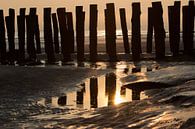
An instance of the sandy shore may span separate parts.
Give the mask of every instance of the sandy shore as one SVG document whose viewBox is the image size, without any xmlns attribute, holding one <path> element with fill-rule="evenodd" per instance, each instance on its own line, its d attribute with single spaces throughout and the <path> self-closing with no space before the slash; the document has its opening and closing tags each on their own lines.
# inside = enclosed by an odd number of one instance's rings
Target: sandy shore
<svg viewBox="0 0 195 129">
<path fill-rule="evenodd" d="M 97 76 L 116 70 L 121 70 L 124 68 L 124 64 L 120 63 L 114 67 L 104 67 L 104 65 L 100 63 L 98 67 L 89 68 L 81 67 L 79 68 L 71 66 L 59 67 L 60 66 L 34 67 L 25 67 L 3 66 L 0 67 L 1 72 L 0 75 L 1 88 L 0 93 L 1 102 L 0 109 L 0 128 L 10 129 L 15 128 L 27 128 L 31 129 L 38 128 L 36 129 L 45 128 L 45 129 L 52 128 L 57 129 L 55 128 L 63 129 L 68 128 L 72 129 L 81 128 L 133 128 L 131 129 L 140 128 L 146 129 L 151 128 L 162 129 L 160 128 L 175 129 L 179 129 L 194 128 L 195 112 L 194 113 L 195 105 L 195 84 L 193 71 L 194 67 L 193 62 L 168 63 L 166 62 L 158 64 L 159 63 L 151 61 L 153 62 L 140 62 L 140 65 L 159 65 L 160 69 L 153 72 L 149 72 L 145 74 L 148 79 L 155 81 L 161 80 L 162 82 L 168 78 L 169 74 L 164 74 L 167 72 L 174 74 L 173 79 L 170 79 L 167 83 L 178 82 L 182 76 L 186 77 L 183 81 L 176 86 L 164 89 L 148 90 L 144 92 L 148 97 L 147 99 L 134 101 L 106 107 L 94 109 L 72 108 L 64 108 L 52 107 L 49 105 L 43 105 L 37 102 L 40 98 L 44 97 L 50 101 L 50 97 L 57 95 L 63 95 L 64 92 L 74 91 L 80 88 L 75 85 L 80 83 L 85 79 L 92 76 Z M 174 66 L 183 64 L 187 67 L 177 76 L 176 71 L 180 68 Z M 156 75 L 158 79 L 154 79 Z M 170 65 L 171 67 L 167 69 Z"/>
<path fill-rule="evenodd" d="M 47 127 L 62 128 L 71 128 L 69 129 L 76 128 L 116 128 L 114 129 L 123 128 L 129 128 L 136 129 L 140 128 L 145 129 L 151 128 L 160 129 L 193 129 L 195 126 L 195 105 L 194 107 L 195 101 L 195 88 L 194 90 L 195 81 L 191 81 L 176 87 L 169 88 L 161 90 L 152 90 L 148 91 L 149 98 L 145 100 L 139 101 L 134 101 L 130 103 L 126 103 L 118 105 L 100 109 L 93 111 L 89 111 L 81 113 L 79 118 L 70 119 L 62 120 L 56 124 L 51 124 Z M 88 118 L 84 116 L 90 116 Z"/>
</svg>

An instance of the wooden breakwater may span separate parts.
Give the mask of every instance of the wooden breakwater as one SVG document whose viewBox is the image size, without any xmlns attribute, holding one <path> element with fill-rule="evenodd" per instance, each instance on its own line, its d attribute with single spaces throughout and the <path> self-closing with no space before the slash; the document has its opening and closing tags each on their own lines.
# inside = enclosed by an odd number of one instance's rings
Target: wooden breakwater
<svg viewBox="0 0 195 129">
<path fill-rule="evenodd" d="M 4 16 L 4 11 L 0 9 L 0 60 L 1 64 L 24 64 L 29 61 L 33 62 L 37 62 L 37 55 L 45 54 L 45 60 L 49 63 L 54 63 L 60 54 L 62 62 L 67 62 L 73 60 L 72 55 L 76 55 L 78 62 L 86 61 L 85 48 L 85 22 L 86 16 L 82 6 L 76 6 L 75 11 L 76 16 L 74 20 L 73 14 L 74 12 L 66 12 L 66 8 L 57 8 L 56 12 L 52 13 L 52 8 L 44 8 L 43 12 L 44 48 L 41 48 L 39 18 L 36 8 L 30 8 L 29 14 L 26 14 L 26 8 L 21 8 L 18 15 L 16 17 L 15 9 L 10 8 L 8 16 Z M 194 22 L 195 10 L 194 1 L 190 0 L 188 5 L 182 6 L 180 1 L 175 1 L 173 5 L 168 7 L 169 40 L 170 46 L 170 51 L 174 57 L 181 55 L 194 56 Z M 132 17 L 130 18 L 126 18 L 126 13 L 125 8 L 119 8 L 121 26 L 122 30 L 124 47 L 124 53 L 132 56 L 130 60 L 137 61 L 142 60 L 141 56 L 143 52 L 141 37 L 141 3 L 137 2 L 132 3 Z M 153 52 L 151 47 L 155 46 L 155 55 L 156 59 L 163 59 L 166 57 L 165 52 L 165 41 L 166 35 L 163 18 L 163 10 L 161 2 L 152 2 L 152 7 L 148 7 L 148 24 L 147 41 L 146 52 L 149 54 Z M 108 3 L 104 11 L 105 21 L 105 39 L 106 53 L 108 56 L 108 61 L 114 62 L 118 60 L 118 56 L 116 42 L 116 11 L 114 3 Z M 89 61 L 94 62 L 98 61 L 99 57 L 97 49 L 98 43 L 97 31 L 98 23 L 98 5 L 93 4 L 90 5 L 89 32 Z M 127 21 L 127 20 L 131 19 L 131 27 L 132 36 L 130 40 L 128 34 Z M 18 48 L 16 48 L 15 35 L 16 37 L 16 27 L 18 31 Z M 183 51 L 180 47 L 180 32 L 182 32 Z M 153 46 L 153 38 L 155 43 Z M 182 22 L 180 20 L 182 15 Z M 74 21 L 76 26 L 74 28 Z M 182 29 L 180 27 L 182 23 Z M 14 22 L 17 21 L 17 24 Z"/>
</svg>

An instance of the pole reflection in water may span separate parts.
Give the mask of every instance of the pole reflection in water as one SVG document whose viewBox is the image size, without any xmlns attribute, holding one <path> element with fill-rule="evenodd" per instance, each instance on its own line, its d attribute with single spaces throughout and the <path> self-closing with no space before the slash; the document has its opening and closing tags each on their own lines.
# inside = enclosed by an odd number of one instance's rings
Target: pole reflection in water
<svg viewBox="0 0 195 129">
<path fill-rule="evenodd" d="M 132 100 L 140 100 L 140 95 L 141 91 L 134 89 L 132 89 Z"/>
<path fill-rule="evenodd" d="M 121 87 L 120 92 L 121 97 L 122 96 L 126 96 L 126 88 L 125 87 Z"/>
<path fill-rule="evenodd" d="M 59 97 L 58 101 L 58 105 L 63 106 L 67 105 L 67 99 L 66 101 L 67 97 L 68 96 L 61 96 L 63 97 Z"/>
<path fill-rule="evenodd" d="M 76 101 L 77 107 L 83 107 L 83 103 L 85 90 L 85 83 L 83 83 L 82 85 L 81 83 L 82 89 L 79 91 L 77 91 L 77 96 Z"/>
<path fill-rule="evenodd" d="M 108 97 L 108 105 L 113 105 L 114 103 L 116 91 L 116 75 L 114 73 L 110 73 L 106 75 L 106 83 L 105 81 L 106 85 L 106 94 Z"/>
<path fill-rule="evenodd" d="M 49 100 L 48 98 L 46 99 L 42 99 L 37 103 L 44 105 L 48 105 L 49 102 L 52 107 L 67 108 L 81 108 L 88 109 L 104 107 L 106 106 L 119 104 L 123 102 L 128 102 L 134 100 L 138 100 L 143 99 L 148 97 L 144 94 L 144 92 L 137 91 L 136 89 L 127 89 L 124 87 L 122 87 L 121 81 L 120 83 L 119 78 L 127 75 L 127 71 L 129 72 L 132 70 L 126 70 L 130 68 L 126 67 L 124 72 L 124 67 L 120 68 L 117 68 L 118 69 L 114 72 L 104 75 L 96 78 L 94 77 L 86 79 L 86 81 L 82 84 L 81 85 L 81 89 L 82 90 L 69 92 L 62 96 L 58 97 L 53 97 Z M 141 72 L 146 72 L 146 68 L 145 67 L 141 69 Z"/>
<path fill-rule="evenodd" d="M 97 101 L 98 93 L 98 85 L 97 78 L 90 78 L 90 100 L 91 108 L 97 108 L 98 104 L 98 99 Z"/>
</svg>

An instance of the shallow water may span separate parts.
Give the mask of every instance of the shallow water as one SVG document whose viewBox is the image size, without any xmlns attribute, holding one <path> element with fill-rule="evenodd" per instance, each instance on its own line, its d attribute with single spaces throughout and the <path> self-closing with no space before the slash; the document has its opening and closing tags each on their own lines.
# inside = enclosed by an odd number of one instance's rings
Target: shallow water
<svg viewBox="0 0 195 129">
<path fill-rule="evenodd" d="M 134 92 L 133 93 L 131 89 L 123 88 L 121 83 L 120 78 L 132 73 L 132 69 L 135 69 L 135 66 L 132 65 L 134 64 L 122 62 L 114 64 L 109 65 L 105 63 L 101 62 L 100 62 L 93 65 L 91 65 L 87 63 L 83 64 L 84 67 L 89 67 L 97 69 L 104 69 L 109 68 L 113 69 L 113 72 L 110 72 L 104 75 L 103 75 L 96 77 L 87 78 L 79 85 L 79 89 L 72 91 L 67 92 L 60 96 L 53 96 L 49 98 L 41 98 L 41 99 L 37 101 L 37 103 L 43 106 L 49 105 L 50 106 L 54 108 L 58 108 L 79 109 L 77 108 L 92 110 L 90 109 L 104 107 L 111 105 L 115 105 L 119 104 L 123 102 L 129 102 L 133 100 L 148 98 L 147 97 L 144 93 L 145 92 L 138 93 Z M 137 70 L 142 73 L 148 72 L 146 66 L 143 66 L 137 69 Z M 154 68 L 150 70 L 155 70 L 155 68 Z"/>
<path fill-rule="evenodd" d="M 54 96 L 50 98 L 42 98 L 36 103 L 38 103 L 44 106 L 46 105 L 50 105 L 51 107 L 60 108 L 68 108 L 73 109 L 71 108 L 78 109 L 76 108 L 90 109 L 104 107 L 111 105 L 114 105 L 119 104 L 123 102 L 129 102 L 136 98 L 139 99 L 143 99 L 148 97 L 142 91 L 140 94 L 135 92 L 134 95 L 134 99 L 132 96 L 132 90 L 124 88 L 122 88 L 122 84 L 120 83 L 119 78 L 117 78 L 115 73 L 108 73 L 108 74 L 98 77 L 94 77 L 86 79 L 84 83 L 82 83 L 80 87 L 82 88 L 77 91 L 71 91 L 66 93 L 62 96 Z"/>
</svg>

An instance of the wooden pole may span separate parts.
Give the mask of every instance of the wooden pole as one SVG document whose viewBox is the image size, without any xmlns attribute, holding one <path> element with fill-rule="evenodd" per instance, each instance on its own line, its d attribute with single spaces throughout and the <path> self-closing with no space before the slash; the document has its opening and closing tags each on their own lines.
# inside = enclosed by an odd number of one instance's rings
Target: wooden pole
<svg viewBox="0 0 195 129">
<path fill-rule="evenodd" d="M 53 27 L 53 31 L 54 35 L 53 33 L 54 41 L 55 53 L 59 53 L 59 35 L 58 22 L 57 18 L 56 13 L 53 13 L 52 15 Z"/>
<path fill-rule="evenodd" d="M 30 8 L 29 15 L 34 15 L 32 16 L 36 15 L 37 10 L 34 6 L 33 8 Z"/>
<path fill-rule="evenodd" d="M 84 30 L 85 16 L 85 12 L 83 12 L 83 6 L 76 6 L 76 34 L 77 50 L 77 61 L 80 62 L 84 61 Z"/>
<path fill-rule="evenodd" d="M 169 6 L 168 9 L 169 26 L 169 35 L 170 45 L 170 49 L 173 54 L 173 56 L 177 56 L 179 54 L 179 50 L 180 34 L 180 1 L 176 1 L 174 4 L 174 6 Z"/>
<path fill-rule="evenodd" d="M 123 36 L 124 49 L 126 54 L 129 54 L 130 52 L 129 41 L 128 36 L 128 32 L 126 20 L 126 15 L 125 8 L 120 8 L 119 12 L 120 10 L 120 17 L 121 25 Z"/>
<path fill-rule="evenodd" d="M 190 35 L 189 36 L 191 44 L 192 49 L 195 49 L 194 48 L 194 25 L 195 11 L 195 4 L 194 0 L 189 0 L 189 7 L 190 17 L 189 19 L 190 23 Z M 195 53 L 193 50 L 192 51 L 192 53 Z"/>
<path fill-rule="evenodd" d="M 189 23 L 188 22 L 187 16 L 189 12 L 188 11 L 188 6 L 183 6 L 182 10 L 183 14 L 182 21 L 183 21 L 182 24 L 183 22 L 182 28 L 183 26 L 183 36 L 182 34 L 183 38 L 183 42 L 184 50 L 184 54 L 189 54 L 187 53 L 191 50 L 188 49 L 190 49 L 188 43 L 189 43 L 188 38 L 187 34 L 188 36 L 188 28 L 187 27 Z"/>
<path fill-rule="evenodd" d="M 20 8 L 20 12 L 18 13 L 22 16 L 25 16 L 26 14 L 26 8 Z"/>
<path fill-rule="evenodd" d="M 9 49 L 8 59 L 10 64 L 14 64 L 15 58 L 15 10 L 10 8 L 9 11 L 9 16 L 5 17 L 6 24 L 8 37 Z"/>
<path fill-rule="evenodd" d="M 90 100 L 91 108 L 97 108 L 98 104 L 97 98 L 98 96 L 98 85 L 97 78 L 90 78 Z"/>
<path fill-rule="evenodd" d="M 97 5 L 90 5 L 90 26 L 89 24 L 90 32 L 90 48 L 89 46 L 90 50 L 90 61 L 95 62 L 97 59 L 97 28 L 98 14 Z"/>
<path fill-rule="evenodd" d="M 142 51 L 141 48 L 141 36 L 140 25 L 141 27 L 140 18 L 141 12 L 140 7 L 140 3 L 133 3 L 132 6 L 132 20 L 131 18 L 132 26 L 132 41 L 131 39 L 132 43 L 132 57 L 134 61 L 140 60 L 140 55 Z"/>
<path fill-rule="evenodd" d="M 61 51 L 63 55 L 63 62 L 71 61 L 71 55 L 70 50 L 71 52 L 70 48 L 71 49 L 69 44 L 71 44 L 66 40 L 68 39 L 67 34 L 68 33 L 67 30 L 67 23 L 66 12 L 65 8 L 59 8 L 57 9 L 58 19 L 60 31 L 61 41 Z"/>
<path fill-rule="evenodd" d="M 65 43 L 66 37 L 65 39 L 66 35 L 66 30 L 67 32 L 66 23 L 66 19 L 65 15 L 66 13 L 66 9 L 64 8 L 57 8 L 57 12 L 59 25 L 60 34 L 61 42 L 61 52 L 63 55 L 63 61 L 66 61 L 66 53 L 65 49 L 66 45 L 65 47 L 66 41 Z"/>
<path fill-rule="evenodd" d="M 174 28 L 175 30 L 174 21 L 175 23 L 174 18 L 175 20 L 174 13 L 174 6 L 169 6 L 168 9 L 168 15 L 169 29 L 169 34 L 170 48 L 170 49 L 173 54 L 174 46 L 175 48 L 174 44 L 175 46 L 174 42 L 175 44 L 174 37 Z"/>
<path fill-rule="evenodd" d="M 181 10 L 180 12 L 181 8 L 180 10 L 181 6 L 181 1 L 175 1 L 174 4 L 174 16 L 175 20 L 174 25 L 175 29 L 174 30 L 174 36 L 175 34 L 174 38 L 175 44 L 174 42 L 175 46 L 173 50 L 173 56 L 177 56 L 179 54 L 179 50 L 180 38 L 180 17 L 181 19 L 180 14 Z"/>
<path fill-rule="evenodd" d="M 107 49 L 109 52 L 108 51 L 109 59 L 112 63 L 113 62 L 117 61 L 116 42 L 116 25 L 115 10 L 114 3 L 109 3 L 107 4 L 106 5 L 107 9 L 106 12 L 106 16 L 107 16 L 106 20 L 107 24 L 106 22 L 107 28 L 107 38 L 109 39 L 105 40 L 108 42 L 106 42 L 109 49 Z"/>
<path fill-rule="evenodd" d="M 37 10 L 36 8 L 30 8 L 29 16 L 30 15 L 32 15 L 34 18 L 34 22 L 33 20 L 34 24 L 34 32 L 36 43 L 36 53 L 40 54 L 41 52 L 40 36 L 39 24 L 38 19 L 38 15 L 36 14 Z"/>
<path fill-rule="evenodd" d="M 108 38 L 109 40 L 108 31 L 108 16 L 107 9 L 104 9 L 105 25 L 105 35 L 106 45 L 105 43 L 106 47 L 106 53 L 109 55 L 110 50 L 109 52 L 110 49 L 109 48 L 109 42 Z"/>
<path fill-rule="evenodd" d="M 152 9 L 150 6 L 148 9 L 148 23 L 147 38 L 147 53 L 152 53 L 152 48 L 153 34 L 153 27 L 154 27 L 153 23 L 153 19 L 154 17 L 152 15 Z"/>
<path fill-rule="evenodd" d="M 20 64 L 24 63 L 25 59 L 25 13 L 26 9 L 25 8 L 21 8 L 20 10 L 20 14 L 21 15 L 17 16 L 17 22 L 18 32 L 19 46 L 19 58 L 18 63 Z"/>
<path fill-rule="evenodd" d="M 155 44 L 156 55 L 156 59 L 163 59 L 165 56 L 165 36 L 166 38 L 164 26 L 163 15 L 163 11 L 162 7 L 161 2 L 152 2 L 153 13 L 153 17 L 155 18 L 154 26 L 154 30 Z"/>
<path fill-rule="evenodd" d="M 73 23 L 73 19 L 72 12 L 68 12 L 66 13 L 67 19 L 67 28 L 68 34 L 67 35 L 70 48 L 69 49 L 70 53 L 74 53 L 74 49 L 75 45 L 74 40 L 74 32 Z"/>
<path fill-rule="evenodd" d="M 53 45 L 52 32 L 51 17 L 51 8 L 44 8 L 44 35 L 45 47 L 45 51 L 47 55 L 48 63 L 52 63 L 55 62 L 54 50 Z"/>
<path fill-rule="evenodd" d="M 36 58 L 36 52 L 34 40 L 34 24 L 33 20 L 34 22 L 34 17 L 32 15 L 28 15 L 27 17 L 26 15 L 26 24 L 27 32 L 26 30 L 27 34 L 27 52 L 29 56 L 29 61 L 36 61 L 37 56 Z"/>
<path fill-rule="evenodd" d="M 6 62 L 6 47 L 5 32 L 5 25 L 4 18 L 4 14 L 3 10 L 0 10 L 0 60 L 1 64 L 6 64 L 7 60 Z"/>
<path fill-rule="evenodd" d="M 39 55 L 41 53 L 41 49 L 40 36 L 39 24 L 38 19 L 38 15 L 36 15 L 35 18 L 35 33 L 36 47 L 36 51 Z"/>
<path fill-rule="evenodd" d="M 183 36 L 184 50 L 184 54 L 188 55 L 192 55 L 193 49 L 193 25 L 191 18 L 192 15 L 190 11 L 191 11 L 190 6 L 183 6 Z"/>
</svg>

